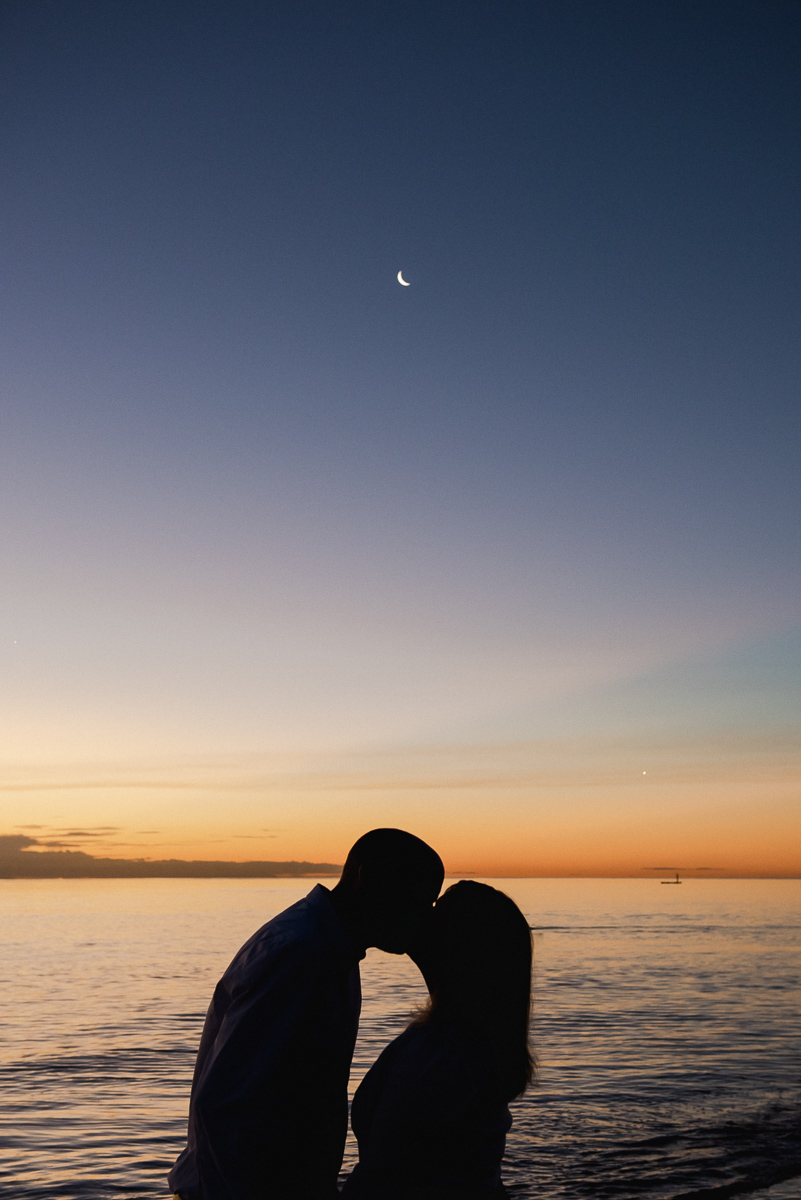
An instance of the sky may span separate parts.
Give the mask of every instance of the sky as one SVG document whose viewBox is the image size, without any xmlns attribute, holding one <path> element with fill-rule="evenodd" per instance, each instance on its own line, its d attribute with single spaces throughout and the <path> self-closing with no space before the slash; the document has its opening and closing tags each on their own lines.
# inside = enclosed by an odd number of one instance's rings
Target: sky
<svg viewBox="0 0 801 1200">
<path fill-rule="evenodd" d="M 429 839 L 451 871 L 485 874 L 636 874 L 653 865 L 710 866 L 723 873 L 801 875 L 800 249 L 801 11 L 796 3 L 596 0 L 374 3 L 332 0 L 6 0 L 0 11 L 0 318 L 0 833 L 109 856 L 338 861 L 364 829 L 391 823 Z"/>
</svg>

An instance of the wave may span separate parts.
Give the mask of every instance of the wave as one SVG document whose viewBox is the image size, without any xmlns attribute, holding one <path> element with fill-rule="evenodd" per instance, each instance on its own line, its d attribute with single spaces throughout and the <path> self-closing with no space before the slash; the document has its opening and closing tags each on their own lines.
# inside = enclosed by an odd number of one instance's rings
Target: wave
<svg viewBox="0 0 801 1200">
<path fill-rule="evenodd" d="M 567 1129 L 563 1156 L 555 1144 L 551 1153 L 536 1161 L 518 1152 L 509 1163 L 507 1190 L 515 1197 L 535 1196 L 542 1191 L 552 1195 L 555 1183 L 560 1196 L 577 1200 L 628 1200 L 647 1197 L 663 1200 L 722 1200 L 751 1194 L 801 1176 L 801 1097 L 769 1105 L 746 1116 L 700 1122 L 693 1128 L 677 1129 L 643 1138 L 602 1143 L 604 1131 L 596 1126 L 586 1137 L 589 1144 L 581 1145 L 582 1114 Z M 535 1187 L 528 1181 L 534 1175 Z"/>
</svg>

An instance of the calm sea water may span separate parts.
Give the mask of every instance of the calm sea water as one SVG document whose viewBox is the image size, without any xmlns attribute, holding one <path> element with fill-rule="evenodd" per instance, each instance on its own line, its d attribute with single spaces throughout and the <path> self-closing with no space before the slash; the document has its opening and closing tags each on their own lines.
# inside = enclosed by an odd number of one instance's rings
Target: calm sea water
<svg viewBox="0 0 801 1200">
<path fill-rule="evenodd" d="M 514 1197 L 682 1200 L 736 1196 L 800 1200 L 801 1183 L 801 881 L 687 881 L 678 888 L 641 880 L 504 880 L 497 883 L 516 899 L 535 929 L 536 979 L 535 1037 L 541 1064 L 539 1085 L 515 1105 L 504 1175 Z M 166 1197 L 165 1173 L 183 1145 L 190 1079 L 204 1013 L 214 984 L 239 945 L 265 920 L 307 892 L 314 881 L 255 880 L 35 881 L 0 881 L 0 938 L 3 966 L 0 988 L 0 1196 L 21 1199 L 107 1200 Z M 424 996 L 418 973 L 410 962 L 371 951 L 363 966 L 364 1009 L 352 1076 L 354 1085 Z M 344 1171 L 355 1161 L 349 1144 Z"/>
</svg>

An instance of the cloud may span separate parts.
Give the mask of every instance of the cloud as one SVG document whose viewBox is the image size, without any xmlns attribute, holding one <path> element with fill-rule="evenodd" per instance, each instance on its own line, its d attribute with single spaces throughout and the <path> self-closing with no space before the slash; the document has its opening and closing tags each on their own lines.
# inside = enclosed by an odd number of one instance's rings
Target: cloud
<svg viewBox="0 0 801 1200">
<path fill-rule="evenodd" d="M 73 838 L 78 838 L 82 839 L 91 838 L 102 838 L 104 833 L 88 830 L 70 830 L 66 831 L 63 831 L 62 836 Z"/>
<path fill-rule="evenodd" d="M 11 854 L 15 853 L 25 848 L 39 844 L 37 840 L 23 835 L 0 835 L 0 855 Z"/>
<path fill-rule="evenodd" d="M 75 850 L 84 845 L 113 847 L 124 845 L 109 836 L 122 832 L 122 827 L 114 826 L 61 827 L 50 825 L 38 824 L 24 826 L 18 825 L 14 828 L 36 830 L 40 835 L 35 838 L 27 836 L 25 847 L 37 851 Z M 8 844 L 4 852 L 0 847 L 0 853 L 7 852 L 13 848 Z"/>
<path fill-rule="evenodd" d="M 115 826 L 94 826 L 84 829 L 76 829 L 73 827 L 51 827 L 53 832 L 71 836 L 101 836 L 107 833 L 115 833 L 121 831 L 121 827 Z"/>
<path fill-rule="evenodd" d="M 325 876 L 338 874 L 342 867 L 332 863 L 299 861 L 251 861 L 246 863 L 206 860 L 179 860 L 113 859 L 94 856 L 53 841 L 47 843 L 21 835 L 0 835 L 0 878 L 138 878 L 159 877 L 210 878 L 215 877 L 238 878 L 259 878 Z M 33 847 L 33 853 L 25 853 Z"/>
<path fill-rule="evenodd" d="M 97 779 L 82 779 L 74 781 L 41 781 L 29 783 L 20 783 L 0 784 L 0 792 L 72 791 L 106 789 L 135 789 L 139 790 L 150 789 L 173 789 L 177 790 L 192 789 L 204 786 L 194 781 L 168 780 L 160 779 L 153 780 L 143 779 L 127 780 L 110 777 Z M 214 787 L 208 783 L 207 787 Z"/>
</svg>

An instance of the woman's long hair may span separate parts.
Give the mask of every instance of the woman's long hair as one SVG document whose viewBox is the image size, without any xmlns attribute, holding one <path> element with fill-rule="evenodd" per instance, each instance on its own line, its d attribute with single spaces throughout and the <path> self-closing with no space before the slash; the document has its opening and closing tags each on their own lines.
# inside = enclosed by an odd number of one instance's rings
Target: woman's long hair
<svg viewBox="0 0 801 1200">
<path fill-rule="evenodd" d="M 476 881 L 461 881 L 448 888 L 435 905 L 419 945 L 412 953 L 427 980 L 431 999 L 416 1018 L 416 1023 L 452 1023 L 489 1048 L 499 1091 L 508 1100 L 523 1093 L 535 1076 L 535 1062 L 529 1043 L 531 996 L 532 942 L 528 922 L 514 902 L 504 892 Z"/>
</svg>

